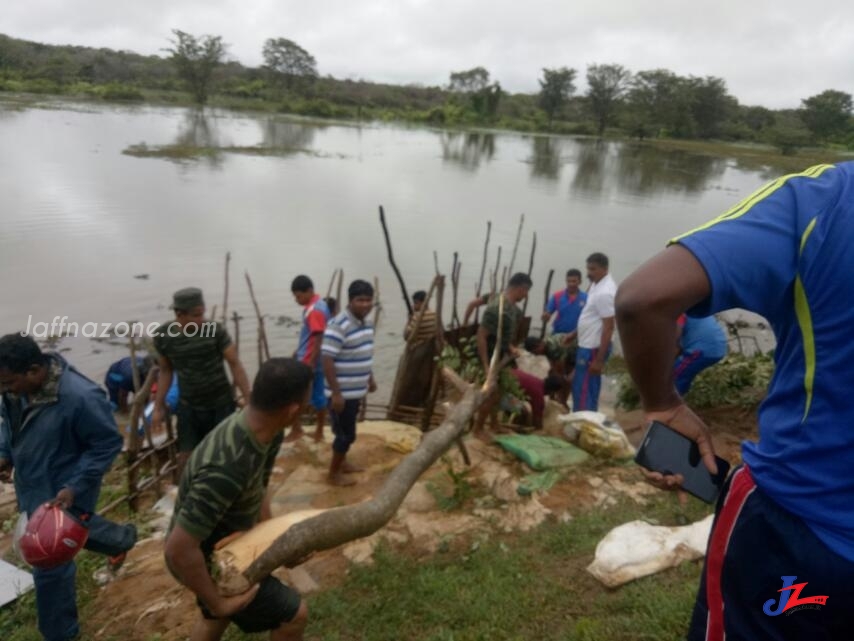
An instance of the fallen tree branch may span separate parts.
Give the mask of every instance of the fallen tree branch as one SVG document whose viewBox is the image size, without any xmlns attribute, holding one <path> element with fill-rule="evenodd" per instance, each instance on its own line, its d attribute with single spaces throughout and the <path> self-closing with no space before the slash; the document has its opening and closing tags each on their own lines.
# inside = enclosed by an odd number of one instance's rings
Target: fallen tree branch
<svg viewBox="0 0 854 641">
<path fill-rule="evenodd" d="M 464 432 L 471 418 L 486 396 L 486 391 L 469 386 L 460 402 L 456 404 L 444 422 L 436 429 L 425 434 L 417 449 L 401 461 L 372 499 L 358 504 L 324 511 L 290 526 L 246 567 L 237 566 L 234 561 L 244 556 L 239 553 L 241 537 L 214 553 L 214 562 L 219 571 L 218 586 L 223 594 L 240 594 L 281 566 L 294 566 L 314 552 L 333 548 L 356 539 L 368 536 L 380 529 L 394 516 L 410 489 L 424 472 L 439 459 Z"/>
</svg>

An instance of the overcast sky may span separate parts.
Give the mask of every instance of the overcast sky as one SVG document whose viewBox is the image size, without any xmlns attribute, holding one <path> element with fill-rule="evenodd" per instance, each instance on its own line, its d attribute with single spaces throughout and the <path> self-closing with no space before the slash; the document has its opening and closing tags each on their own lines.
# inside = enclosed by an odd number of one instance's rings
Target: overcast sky
<svg viewBox="0 0 854 641">
<path fill-rule="evenodd" d="M 483 65 L 509 91 L 536 92 L 542 67 L 571 67 L 579 70 L 579 91 L 584 91 L 584 71 L 590 63 L 619 63 L 634 71 L 665 67 L 681 75 L 720 76 L 740 102 L 777 108 L 798 107 L 801 99 L 830 88 L 854 93 L 854 0 L 693 0 L 309 0 L 51 0 L 3 1 L 0 32 L 19 38 L 55 44 L 71 44 L 131 50 L 142 54 L 161 54 L 174 27 L 195 34 L 223 35 L 231 57 L 249 66 L 260 65 L 264 39 L 283 36 L 297 42 L 316 57 L 321 75 L 397 83 L 446 84 L 449 72 Z"/>
</svg>

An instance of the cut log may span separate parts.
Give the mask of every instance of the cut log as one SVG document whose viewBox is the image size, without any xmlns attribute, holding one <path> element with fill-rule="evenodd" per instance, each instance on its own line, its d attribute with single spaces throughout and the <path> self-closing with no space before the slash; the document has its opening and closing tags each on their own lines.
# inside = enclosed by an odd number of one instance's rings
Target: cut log
<svg viewBox="0 0 854 641">
<path fill-rule="evenodd" d="M 214 561 L 218 572 L 220 588 L 225 592 L 240 592 L 243 583 L 239 578 L 242 570 L 246 568 L 266 550 L 293 525 L 326 511 L 327 510 L 301 510 L 262 522 L 244 534 L 232 540 L 214 553 Z M 232 586 L 236 576 L 239 582 Z"/>
</svg>

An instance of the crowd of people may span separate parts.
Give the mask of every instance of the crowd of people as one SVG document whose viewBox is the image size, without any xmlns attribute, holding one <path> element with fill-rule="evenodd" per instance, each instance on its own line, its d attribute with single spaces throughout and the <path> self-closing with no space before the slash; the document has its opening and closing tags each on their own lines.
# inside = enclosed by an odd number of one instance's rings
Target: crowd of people
<svg viewBox="0 0 854 641">
<path fill-rule="evenodd" d="M 647 420 L 663 422 L 696 442 L 705 466 L 715 473 L 714 446 L 708 428 L 682 399 L 697 373 L 726 354 L 726 337 L 712 314 L 735 306 L 755 311 L 770 320 L 777 336 L 776 372 L 759 414 L 760 439 L 743 445 L 743 463 L 730 475 L 719 501 L 688 639 L 848 639 L 853 595 L 847 583 L 854 572 L 854 487 L 850 480 L 854 435 L 848 424 L 847 388 L 851 343 L 844 338 L 854 316 L 846 297 L 854 260 L 846 242 L 854 231 L 854 163 L 821 166 L 774 181 L 714 221 L 680 238 L 617 286 L 604 253 L 592 253 L 585 263 L 590 286 L 582 292 L 580 270 L 568 270 L 565 288 L 549 296 L 541 319 L 554 325 L 546 338 L 520 336 L 521 303 L 533 286 L 528 274 L 512 274 L 502 293 L 472 300 L 466 313 L 485 306 L 476 334 L 477 356 L 485 370 L 495 353 L 531 400 L 533 424 L 542 419 L 544 389 L 571 403 L 574 410 L 597 410 L 603 371 L 618 329 L 627 364 L 639 390 Z M 251 383 L 223 324 L 208 334 L 163 331 L 155 337 L 156 361 L 121 362 L 109 369 L 105 392 L 56 353 L 43 352 L 31 337 L 13 333 L 0 338 L 0 480 L 14 480 L 20 512 L 31 517 L 43 505 L 61 508 L 88 527 L 87 549 L 108 556 L 108 565 L 117 569 L 137 540 L 134 525 L 115 523 L 95 514 L 102 480 L 123 445 L 112 410 L 124 407 L 140 373 L 153 366 L 160 368 L 152 422 L 155 427 L 169 416 L 166 400 L 176 378 L 181 393 L 175 409 L 182 472 L 174 513 L 164 544 L 168 570 L 197 596 L 200 612 L 190 639 L 219 640 L 231 621 L 247 632 L 269 631 L 275 641 L 301 640 L 309 613 L 299 593 L 272 576 L 238 596 L 220 596 L 208 567 L 215 545 L 271 516 L 268 487 L 276 455 L 288 429 L 292 439 L 302 435 L 301 413 L 310 403 L 318 415 L 314 438 L 322 441 L 326 411 L 334 433 L 327 481 L 337 486 L 351 485 L 359 468 L 346 458 L 357 436 L 358 407 L 376 386 L 373 376 L 374 329 L 369 318 L 375 294 L 370 283 L 359 279 L 349 284 L 347 308 L 336 314 L 334 302 L 321 300 L 307 275 L 294 278 L 291 291 L 304 310 L 299 345 L 294 357 L 265 360 Z M 39 630 L 47 641 L 68 641 L 79 636 L 74 560 L 33 567 Z M 174 323 L 186 329 L 204 322 L 205 304 L 201 290 L 189 287 L 173 294 Z M 438 320 L 420 291 L 404 336 L 424 339 L 435 331 Z M 539 380 L 513 366 L 521 345 L 549 359 L 551 382 Z M 475 434 L 483 436 L 501 398 L 487 398 L 476 417 Z M 782 620 L 777 618 L 794 599 L 797 603 L 832 604 L 829 608 Z M 664 489 L 678 489 L 682 480 L 678 475 L 646 470 L 647 480 Z M 798 599 L 806 583 L 824 596 Z"/>
</svg>

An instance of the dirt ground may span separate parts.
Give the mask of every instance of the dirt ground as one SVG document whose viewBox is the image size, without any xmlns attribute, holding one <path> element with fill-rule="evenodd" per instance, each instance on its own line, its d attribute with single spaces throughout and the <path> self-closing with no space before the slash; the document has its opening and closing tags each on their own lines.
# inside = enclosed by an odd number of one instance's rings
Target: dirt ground
<svg viewBox="0 0 854 641">
<path fill-rule="evenodd" d="M 467 544 L 473 538 L 498 531 L 508 532 L 528 530 L 548 519 L 567 520 L 580 511 L 597 506 L 606 506 L 621 494 L 643 503 L 645 496 L 656 491 L 642 481 L 639 472 L 630 465 L 599 463 L 568 469 L 550 490 L 523 497 L 516 491 L 521 478 L 531 472 L 521 462 L 498 447 L 469 438 L 465 440 L 473 465 L 466 467 L 458 450 L 454 448 L 418 481 L 391 522 L 371 537 L 317 554 L 295 570 L 281 570 L 281 577 L 306 595 L 342 581 L 352 563 L 370 563 L 374 547 L 384 538 L 389 544 L 416 555 L 430 555 L 440 546 L 453 548 Z M 85 639 L 101 639 L 121 631 L 121 637 L 130 641 L 146 641 L 156 634 L 164 641 L 186 639 L 197 611 L 190 592 L 177 584 L 163 566 L 162 531 L 139 543 L 116 578 L 101 589 L 83 622 Z M 324 478 L 329 459 L 329 441 L 317 445 L 307 438 L 282 447 L 272 481 L 274 515 L 307 508 L 329 508 L 352 504 L 370 498 L 410 448 L 417 444 L 418 433 L 415 429 L 380 422 L 361 429 L 350 458 L 366 468 L 353 487 L 329 487 Z M 718 409 L 701 413 L 712 429 L 719 454 L 735 463 L 741 460 L 737 444 L 745 438 L 755 438 L 754 414 L 734 409 Z M 634 444 L 642 437 L 640 413 L 617 413 L 616 418 Z M 439 502 L 453 496 L 455 490 L 467 498 L 463 509 L 443 510 Z M 0 540 L 0 552 L 8 541 Z"/>
</svg>

